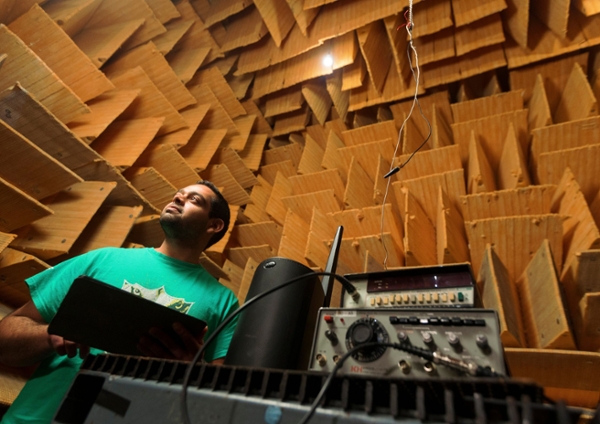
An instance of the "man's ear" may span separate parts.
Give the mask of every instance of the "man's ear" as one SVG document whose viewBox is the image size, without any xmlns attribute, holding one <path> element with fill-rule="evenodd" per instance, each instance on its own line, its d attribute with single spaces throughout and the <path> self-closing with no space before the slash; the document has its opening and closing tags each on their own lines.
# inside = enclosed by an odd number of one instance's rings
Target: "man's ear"
<svg viewBox="0 0 600 424">
<path fill-rule="evenodd" d="M 207 227 L 207 231 L 211 231 L 214 235 L 215 234 L 221 231 L 224 227 L 224 222 L 222 219 L 218 218 L 211 218 L 209 222 Z"/>
</svg>

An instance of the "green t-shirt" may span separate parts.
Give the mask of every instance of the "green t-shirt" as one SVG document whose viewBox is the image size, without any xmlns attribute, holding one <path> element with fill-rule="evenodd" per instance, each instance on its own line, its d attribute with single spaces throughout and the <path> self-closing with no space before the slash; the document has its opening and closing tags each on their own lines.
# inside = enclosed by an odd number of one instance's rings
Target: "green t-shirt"
<svg viewBox="0 0 600 424">
<path fill-rule="evenodd" d="M 205 321 L 208 327 L 207 339 L 226 317 L 238 308 L 238 302 L 233 292 L 219 283 L 201 266 L 174 259 L 164 255 L 151 248 L 135 249 L 113 248 L 103 248 L 81 255 L 42 272 L 27 280 L 33 302 L 46 322 L 51 321 L 74 279 L 81 275 L 86 275 Z M 53 354 L 42 362 L 3 418 L 2 424 L 17 423 L 47 423 L 51 421 L 76 374 L 82 362 L 80 358 L 70 358 Z M 206 349 L 204 358 L 208 361 L 225 356 L 235 328 L 235 318 Z"/>
</svg>

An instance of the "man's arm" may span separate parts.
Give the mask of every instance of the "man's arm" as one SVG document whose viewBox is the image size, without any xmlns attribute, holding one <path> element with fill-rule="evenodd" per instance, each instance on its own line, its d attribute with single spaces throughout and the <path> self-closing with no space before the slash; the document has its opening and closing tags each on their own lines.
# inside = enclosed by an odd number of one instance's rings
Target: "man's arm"
<svg viewBox="0 0 600 424">
<path fill-rule="evenodd" d="M 0 321 L 0 361 L 10 366 L 29 366 L 39 362 L 55 351 L 60 355 L 75 356 L 79 350 L 80 356 L 85 357 L 89 352 L 89 347 L 65 340 L 59 336 L 47 334 L 48 326 L 32 301 L 31 300 Z"/>
</svg>

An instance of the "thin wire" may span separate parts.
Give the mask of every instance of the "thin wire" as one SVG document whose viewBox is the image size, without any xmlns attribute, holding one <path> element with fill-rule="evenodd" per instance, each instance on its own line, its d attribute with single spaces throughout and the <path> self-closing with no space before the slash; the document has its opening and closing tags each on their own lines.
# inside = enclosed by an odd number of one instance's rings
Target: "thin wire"
<svg viewBox="0 0 600 424">
<path fill-rule="evenodd" d="M 392 161 L 388 175 L 389 177 L 403 168 L 412 158 L 427 142 L 430 139 L 432 131 L 431 125 L 423 112 L 422 108 L 418 99 L 418 95 L 420 79 L 420 70 L 417 51 L 413 44 L 412 31 L 414 26 L 413 17 L 413 0 L 409 1 L 408 18 L 405 25 L 409 37 L 409 41 L 407 47 L 407 55 L 410 68 L 414 79 L 416 83 L 413 101 L 409 113 L 403 122 L 399 131 L 396 146 L 392 157 Z M 406 161 L 396 168 L 393 167 L 394 163 L 401 141 L 403 132 L 406 124 L 412 115 L 416 103 L 418 107 L 420 114 L 428 125 L 428 135 L 417 149 L 413 151 Z M 380 228 L 380 237 L 385 253 L 383 264 L 384 269 L 387 269 L 387 262 L 389 253 L 383 237 L 385 208 L 391 182 L 391 178 L 388 178 L 382 204 Z M 411 49 L 415 56 L 415 66 L 413 67 L 411 56 Z"/>
</svg>

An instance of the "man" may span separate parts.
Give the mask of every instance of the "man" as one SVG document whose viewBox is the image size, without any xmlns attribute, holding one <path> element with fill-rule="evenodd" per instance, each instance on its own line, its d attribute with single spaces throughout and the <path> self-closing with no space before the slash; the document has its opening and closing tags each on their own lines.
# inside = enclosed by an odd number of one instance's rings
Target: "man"
<svg viewBox="0 0 600 424">
<path fill-rule="evenodd" d="M 83 274 L 207 321 L 208 335 L 239 306 L 235 295 L 212 277 L 199 263 L 200 253 L 223 237 L 229 225 L 230 215 L 227 203 L 217 188 L 209 181 L 201 181 L 177 191 L 172 201 L 161 212 L 160 223 L 166 237 L 160 247 L 139 249 L 103 248 L 73 258 L 28 279 L 32 300 L 0 321 L 0 361 L 12 366 L 26 366 L 40 362 L 39 367 L 3 418 L 2 424 L 26 422 L 43 423 L 50 422 L 90 348 L 48 333 L 47 328 L 74 279 Z M 204 334 L 196 338 L 181 325 L 175 324 L 174 329 L 185 345 L 178 343 L 161 330 L 154 328 L 138 342 L 139 355 L 186 360 L 190 360 L 201 347 Z M 213 363 L 223 363 L 235 326 L 234 319 L 206 350 L 204 359 Z"/>
</svg>

